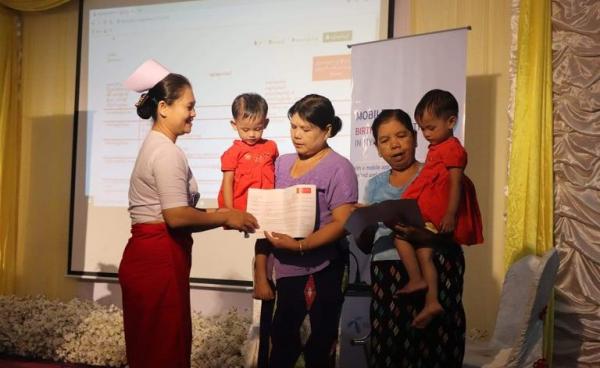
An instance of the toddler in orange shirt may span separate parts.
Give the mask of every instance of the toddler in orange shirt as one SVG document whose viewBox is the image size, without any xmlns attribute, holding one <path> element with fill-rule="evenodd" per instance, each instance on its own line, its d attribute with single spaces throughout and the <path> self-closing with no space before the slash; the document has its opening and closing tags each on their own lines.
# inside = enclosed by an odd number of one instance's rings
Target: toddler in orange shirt
<svg viewBox="0 0 600 368">
<path fill-rule="evenodd" d="M 252 93 L 245 93 L 236 97 L 232 104 L 232 111 L 233 119 L 230 123 L 233 129 L 236 130 L 240 139 L 235 141 L 221 156 L 221 169 L 223 173 L 222 183 L 218 198 L 219 207 L 246 210 L 247 200 L 247 193 L 249 188 L 274 189 L 274 163 L 279 154 L 275 141 L 262 139 L 263 132 L 270 120 L 267 118 L 268 106 L 264 98 L 258 94 Z M 255 258 L 254 297 L 260 299 L 273 299 L 274 295 L 267 279 L 267 256 L 263 254 L 256 254 Z"/>
</svg>

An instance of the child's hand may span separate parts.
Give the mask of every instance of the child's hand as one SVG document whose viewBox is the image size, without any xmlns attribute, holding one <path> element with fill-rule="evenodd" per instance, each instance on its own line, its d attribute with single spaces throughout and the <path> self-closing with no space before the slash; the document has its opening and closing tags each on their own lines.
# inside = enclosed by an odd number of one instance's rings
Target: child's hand
<svg viewBox="0 0 600 368">
<path fill-rule="evenodd" d="M 440 224 L 440 233 L 448 233 L 453 232 L 456 226 L 456 218 L 454 214 L 452 214 L 446 213 L 442 219 L 441 223 Z"/>
</svg>

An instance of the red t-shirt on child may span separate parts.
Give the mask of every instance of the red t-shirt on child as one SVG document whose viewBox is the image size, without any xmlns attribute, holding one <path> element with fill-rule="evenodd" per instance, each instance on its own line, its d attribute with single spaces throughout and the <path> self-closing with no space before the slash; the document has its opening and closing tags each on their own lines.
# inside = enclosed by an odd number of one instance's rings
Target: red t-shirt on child
<svg viewBox="0 0 600 368">
<path fill-rule="evenodd" d="M 430 145 L 424 166 L 418 176 L 404 193 L 403 198 L 412 198 L 416 199 L 425 220 L 433 223 L 438 229 L 448 206 L 449 198 L 449 168 L 465 168 L 467 164 L 467 153 L 457 138 L 452 137 L 436 145 Z M 483 243 L 482 222 L 474 185 L 467 176 L 463 174 L 461 197 L 457 213 L 457 220 L 454 235 L 455 240 L 460 244 L 469 245 Z"/>
<path fill-rule="evenodd" d="M 233 194 L 233 207 L 240 210 L 245 210 L 247 202 L 247 192 L 249 188 L 272 189 L 275 183 L 274 176 L 274 163 L 278 155 L 277 147 L 274 141 L 266 140 L 263 139 L 253 145 L 249 145 L 240 140 L 235 140 L 232 146 L 225 151 L 221 157 L 221 171 L 234 171 Z M 221 188 L 219 193 L 218 200 L 219 207 L 224 207 L 223 188 Z"/>
</svg>

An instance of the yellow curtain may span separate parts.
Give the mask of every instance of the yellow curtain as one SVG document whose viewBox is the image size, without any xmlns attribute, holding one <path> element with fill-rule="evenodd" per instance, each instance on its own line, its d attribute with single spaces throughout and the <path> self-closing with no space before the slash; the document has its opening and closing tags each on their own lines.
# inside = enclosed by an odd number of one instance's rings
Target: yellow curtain
<svg viewBox="0 0 600 368">
<path fill-rule="evenodd" d="M 18 11 L 38 11 L 47 10 L 69 2 L 69 0 L 0 0 L 0 151 L 0 294 L 15 293 L 16 282 L 19 193 L 19 169 L 20 165 L 22 109 L 21 100 L 22 96 L 21 85 L 21 59 L 22 45 L 20 24 L 21 17 Z"/>
<path fill-rule="evenodd" d="M 51 9 L 66 3 L 71 0 L 0 0 L 0 4 L 13 9 L 21 11 L 41 11 Z"/>
<path fill-rule="evenodd" d="M 517 49 L 515 108 L 509 164 L 506 234 L 504 262 L 507 269 L 514 261 L 528 254 L 540 255 L 553 247 L 553 156 L 552 76 L 551 1 L 521 0 Z M 544 356 L 550 361 L 552 345 L 553 314 L 550 307 L 546 320 L 544 342 Z"/>
<path fill-rule="evenodd" d="M 19 33 L 19 19 L 18 14 L 0 5 L 0 66 L 0 294 L 14 293 L 15 281 L 15 269 L 17 234 L 17 208 L 20 149 L 20 112 L 21 112 L 19 87 L 20 75 L 19 55 L 20 51 Z"/>
</svg>

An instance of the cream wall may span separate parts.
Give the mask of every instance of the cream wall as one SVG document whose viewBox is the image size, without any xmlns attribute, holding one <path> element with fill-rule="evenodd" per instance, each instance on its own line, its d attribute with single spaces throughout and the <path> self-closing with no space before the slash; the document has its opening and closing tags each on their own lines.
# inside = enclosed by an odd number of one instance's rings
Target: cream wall
<svg viewBox="0 0 600 368">
<path fill-rule="evenodd" d="M 23 100 L 21 188 L 19 196 L 19 223 L 16 290 L 19 295 L 43 293 L 52 297 L 67 299 L 80 295 L 96 299 L 105 297 L 108 289 L 117 296 L 119 286 L 103 283 L 81 282 L 65 277 L 67 266 L 73 116 L 77 35 L 78 2 L 73 1 L 52 11 L 23 14 Z M 470 25 L 468 53 L 467 108 L 466 148 L 470 153 L 468 173 L 476 185 L 484 219 L 486 244 L 466 249 L 467 265 L 465 289 L 468 328 L 484 328 L 489 330 L 493 327 L 501 282 L 504 272 L 502 263 L 503 223 L 507 125 L 506 111 L 508 98 L 508 60 L 510 41 L 510 3 L 502 0 L 414 0 L 399 2 L 402 10 L 410 11 L 410 17 L 397 12 L 397 19 L 409 19 L 411 27 L 397 25 L 396 29 L 410 29 L 414 34 Z M 195 290 L 196 301 L 224 298 L 226 305 L 241 305 L 244 309 L 250 305 L 249 297 L 242 293 Z M 213 310 L 218 311 L 224 305 L 215 305 Z"/>
</svg>

